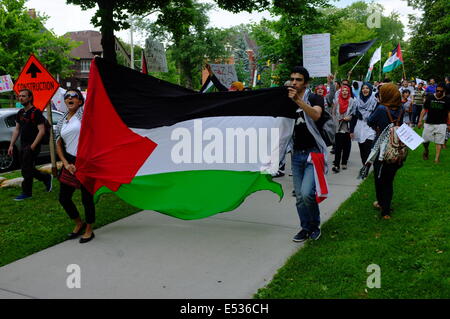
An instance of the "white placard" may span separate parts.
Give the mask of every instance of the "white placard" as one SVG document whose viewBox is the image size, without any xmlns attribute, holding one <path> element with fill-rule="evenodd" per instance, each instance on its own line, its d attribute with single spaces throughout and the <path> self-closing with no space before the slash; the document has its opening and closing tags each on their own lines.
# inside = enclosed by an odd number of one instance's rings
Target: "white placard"
<svg viewBox="0 0 450 319">
<path fill-rule="evenodd" d="M 145 50 L 144 50 L 147 61 L 148 71 L 153 72 L 168 72 L 167 62 L 165 50 L 163 44 L 148 38 L 145 43 Z"/>
<path fill-rule="evenodd" d="M 13 83 L 11 79 L 10 75 L 2 75 L 4 76 L 0 76 L 0 93 L 6 92 L 13 91 L 14 84 Z"/>
<path fill-rule="evenodd" d="M 330 44 L 330 33 L 325 33 L 323 34 L 319 34 L 305 35 L 302 37 L 303 49 L 303 66 L 308 70 L 310 77 L 325 77 L 331 74 Z"/>
<path fill-rule="evenodd" d="M 402 142 L 408 147 L 412 150 L 415 150 L 418 146 L 424 142 L 424 139 L 420 136 L 410 127 L 406 124 L 404 122 L 396 131 L 397 135 Z"/>
<path fill-rule="evenodd" d="M 238 81 L 237 75 L 234 64 L 210 64 L 211 68 L 211 69 L 214 74 L 225 87 L 230 88 L 232 82 Z"/>
</svg>

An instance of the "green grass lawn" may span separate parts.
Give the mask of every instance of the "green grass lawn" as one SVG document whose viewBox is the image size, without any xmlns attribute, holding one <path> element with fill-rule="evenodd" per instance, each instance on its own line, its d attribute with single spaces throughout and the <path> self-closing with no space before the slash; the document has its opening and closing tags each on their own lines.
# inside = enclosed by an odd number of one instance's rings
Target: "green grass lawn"
<svg viewBox="0 0 450 319">
<path fill-rule="evenodd" d="M 410 153 L 405 164 L 397 173 L 394 183 L 393 214 L 390 220 L 381 219 L 378 211 L 371 207 L 375 197 L 373 174 L 368 177 L 351 197 L 343 203 L 335 214 L 322 228 L 322 237 L 317 241 L 310 241 L 288 260 L 287 264 L 281 268 L 270 283 L 255 294 L 254 298 L 450 298 L 450 149 L 441 151 L 441 164 L 433 164 L 435 152 L 434 144 L 430 144 L 430 160 L 426 161 L 422 160 L 423 146 Z M 381 288 L 368 288 L 366 283 L 369 275 L 366 268 L 371 264 L 378 264 L 381 270 Z"/>
<path fill-rule="evenodd" d="M 2 266 L 64 241 L 67 234 L 73 230 L 74 224 L 69 218 L 59 203 L 58 199 L 59 191 L 59 182 L 54 179 L 52 192 L 47 193 L 42 182 L 35 182 L 33 186 L 33 198 L 20 202 L 13 201 L 13 198 L 22 192 L 20 188 L 0 188 L 0 266 Z M 118 220 L 133 214 L 141 210 L 127 204 L 110 193 L 102 196 L 96 207 L 96 228 Z M 74 193 L 74 201 L 80 211 L 80 215 L 84 220 L 84 212 L 81 202 L 80 190 Z M 10 178 L 21 176 L 20 171 L 1 175 Z"/>
</svg>

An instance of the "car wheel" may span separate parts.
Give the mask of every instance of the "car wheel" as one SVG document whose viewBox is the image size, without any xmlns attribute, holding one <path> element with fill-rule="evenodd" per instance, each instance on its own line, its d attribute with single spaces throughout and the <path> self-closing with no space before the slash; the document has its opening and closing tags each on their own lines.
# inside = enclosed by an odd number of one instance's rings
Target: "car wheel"
<svg viewBox="0 0 450 319">
<path fill-rule="evenodd" d="M 13 157 L 9 157 L 8 152 L 9 144 L 5 143 L 0 145 L 0 172 L 3 172 L 12 170 L 17 167 L 18 159 L 18 152 L 15 146 L 14 148 Z"/>
</svg>

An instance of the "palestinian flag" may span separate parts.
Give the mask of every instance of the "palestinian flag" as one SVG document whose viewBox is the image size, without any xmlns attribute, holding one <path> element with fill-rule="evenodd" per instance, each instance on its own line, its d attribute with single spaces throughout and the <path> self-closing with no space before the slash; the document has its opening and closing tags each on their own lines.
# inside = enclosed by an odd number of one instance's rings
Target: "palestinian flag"
<svg viewBox="0 0 450 319">
<path fill-rule="evenodd" d="M 388 60 L 387 59 L 383 67 L 383 73 L 391 72 L 403 63 L 402 53 L 401 51 L 400 42 L 397 47 L 392 51 L 391 55 Z"/>
<path fill-rule="evenodd" d="M 222 92 L 201 94 L 109 62 L 101 58 L 95 58 L 91 65 L 88 92 L 81 129 L 76 162 L 77 171 L 76 175 L 85 187 L 97 197 L 102 194 L 112 192 L 125 201 L 142 209 L 154 210 L 180 219 L 195 219 L 207 217 L 217 213 L 235 210 L 251 193 L 262 190 L 269 190 L 282 197 L 283 193 L 280 185 L 272 181 L 270 173 L 278 170 L 278 155 L 283 152 L 293 130 L 297 106 L 287 96 L 287 89 L 283 87 L 243 92 Z"/>
</svg>

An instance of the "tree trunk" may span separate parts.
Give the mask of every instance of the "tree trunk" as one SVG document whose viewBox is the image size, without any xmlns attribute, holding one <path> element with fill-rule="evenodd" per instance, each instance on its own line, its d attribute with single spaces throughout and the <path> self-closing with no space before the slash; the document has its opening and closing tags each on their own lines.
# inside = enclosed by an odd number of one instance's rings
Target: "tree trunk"
<svg viewBox="0 0 450 319">
<path fill-rule="evenodd" d="M 192 72 L 185 66 L 181 63 L 181 68 L 180 73 L 182 78 L 183 86 L 190 89 L 193 89 L 193 85 Z"/>
<path fill-rule="evenodd" d="M 115 38 L 114 34 L 114 30 L 113 9 L 115 5 L 115 0 L 99 0 L 98 3 L 99 8 L 101 11 L 101 25 L 102 23 L 101 32 L 102 38 L 101 42 L 103 50 L 103 58 L 109 61 L 116 63 Z"/>
</svg>

